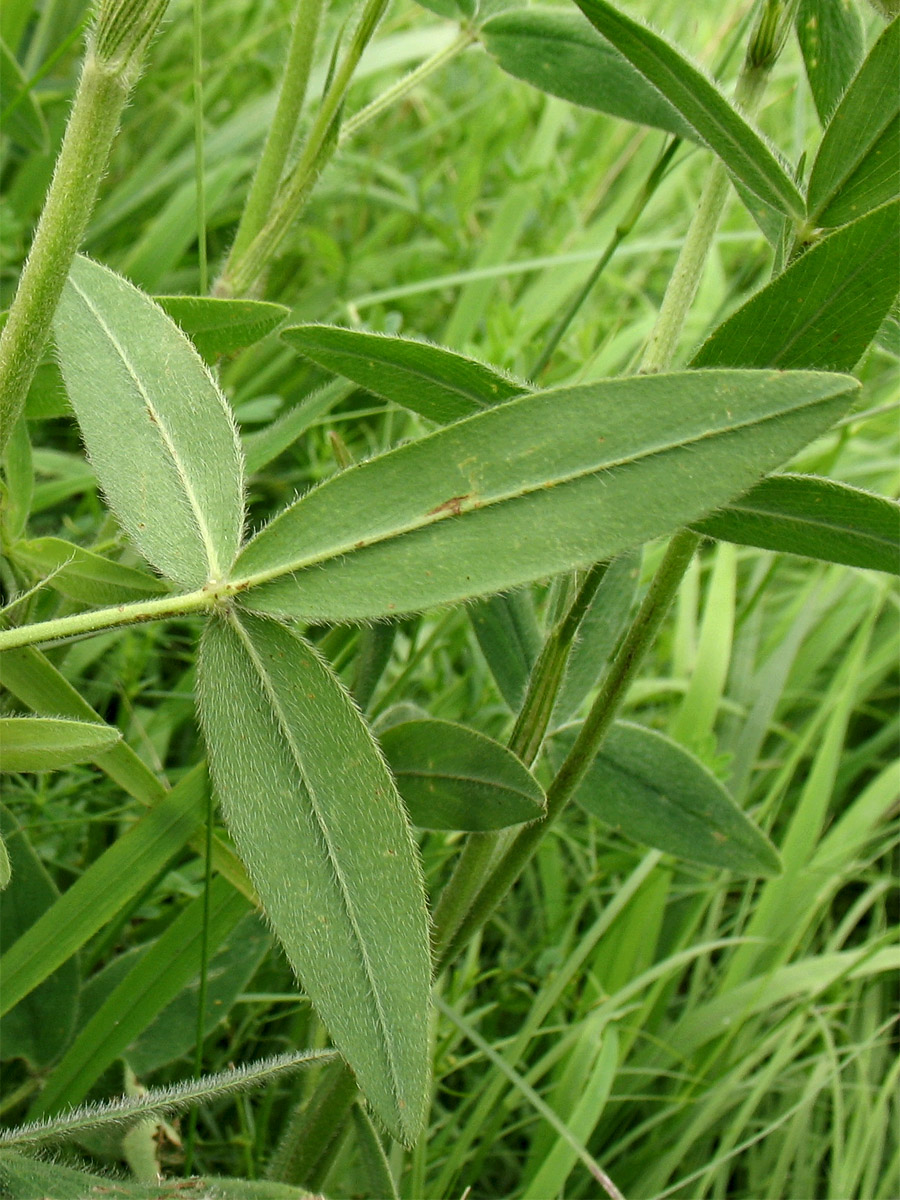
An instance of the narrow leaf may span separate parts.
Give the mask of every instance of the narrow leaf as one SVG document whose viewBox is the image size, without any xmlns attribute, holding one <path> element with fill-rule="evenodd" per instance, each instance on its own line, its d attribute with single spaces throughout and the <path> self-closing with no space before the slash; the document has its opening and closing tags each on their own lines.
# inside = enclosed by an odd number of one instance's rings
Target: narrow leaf
<svg viewBox="0 0 900 1200">
<path fill-rule="evenodd" d="M 887 247 L 896 245 L 900 231 L 900 204 L 895 202 L 879 208 L 822 239 L 716 329 L 692 360 L 693 367 L 764 367 L 851 370 L 872 341 L 900 288 L 900 263 L 896 254 L 886 252 Z"/>
<path fill-rule="evenodd" d="M 223 354 L 229 354 L 254 344 L 276 329 L 289 314 L 290 310 L 282 305 L 256 300 L 198 296 L 155 296 L 155 301 L 191 340 L 201 355 L 208 360 Z"/>
<path fill-rule="evenodd" d="M 0 717 L 0 745 L 2 752 L 0 767 L 4 772 L 30 772 L 52 770 L 90 760 L 114 746 L 121 738 L 121 732 L 112 726 L 71 720 L 36 717 Z"/>
<path fill-rule="evenodd" d="M 248 911 L 248 901 L 220 876 L 211 882 L 207 908 L 202 895 L 188 904 L 79 1031 L 78 1035 L 49 1077 L 28 1117 L 33 1120 L 78 1104 L 101 1074 L 181 991 L 197 975 L 201 959 L 201 940 L 205 935 L 214 950 Z"/>
<path fill-rule="evenodd" d="M 812 168 L 808 189 L 809 221 L 812 227 L 838 225 L 857 218 L 877 206 L 897 196 L 900 191 L 900 89 L 896 86 L 900 72 L 900 17 L 886 27 L 855 76 L 826 130 Z"/>
<path fill-rule="evenodd" d="M 783 474 L 765 479 L 742 498 L 693 526 L 696 531 L 712 537 L 771 550 L 900 575 L 900 506 L 894 501 L 828 479 L 806 476 Z"/>
<path fill-rule="evenodd" d="M 247 545 L 235 567 L 236 588 L 249 608 L 313 620 L 351 620 L 412 611 L 499 591 L 606 558 L 691 522 L 745 490 L 832 423 L 844 411 L 855 382 L 849 377 L 799 373 L 690 372 L 616 380 L 540 393 L 513 400 L 341 473 L 290 506 Z"/>
<path fill-rule="evenodd" d="M 782 870 L 778 854 L 771 842 L 740 809 L 721 784 L 696 758 L 672 740 L 646 727 L 619 720 L 614 725 L 574 798 L 586 812 L 642 843 L 685 859 L 749 874 L 771 876 Z"/>
<path fill-rule="evenodd" d="M 54 326 L 64 380 L 96 472 L 112 508 L 143 554 L 164 573 L 183 586 L 196 587 L 225 574 L 239 545 L 243 519 L 241 454 L 230 409 L 201 359 L 174 323 L 146 296 L 108 269 L 78 256 L 65 288 Z"/>
<path fill-rule="evenodd" d="M 538 819 L 542 816 L 544 803 L 543 791 L 531 773 L 510 750 L 482 734 L 464 726 L 437 720 L 420 720 L 392 726 L 381 735 L 381 744 L 413 823 L 421 828 L 478 831 L 497 829 Z"/>
<path fill-rule="evenodd" d="M 504 12 L 486 21 L 478 33 L 487 51 L 507 73 L 543 91 L 588 108 L 637 123 L 660 128 L 685 138 L 696 139 L 696 132 L 630 62 L 579 13 L 559 9 L 524 8 Z"/>
<path fill-rule="evenodd" d="M 473 603 L 468 609 L 468 615 L 480 647 L 502 696 L 511 710 L 517 713 L 523 700 L 532 668 L 540 651 L 542 641 L 531 593 L 524 589 L 502 596 L 491 596 Z"/>
<path fill-rule="evenodd" d="M 401 1140 L 414 1141 L 424 1120 L 428 1089 L 428 1019 L 430 969 L 423 885 L 418 860 L 402 805 L 384 761 L 351 699 L 309 644 L 279 624 L 247 615 L 211 624 L 201 645 L 200 698 L 213 772 L 228 823 L 274 929 L 302 983 L 379 1117 Z"/>
<path fill-rule="evenodd" d="M 820 120 L 826 124 L 863 59 L 865 48 L 865 34 L 858 10 L 852 0 L 800 0 L 796 21 L 796 29 L 813 98 Z"/>
<path fill-rule="evenodd" d="M 663 37 L 629 18 L 604 0 L 575 0 L 598 31 L 614 45 L 681 115 L 699 137 L 720 159 L 732 175 L 768 204 L 788 216 L 799 218 L 805 213 L 804 201 L 792 179 L 773 152 L 706 75 Z"/>
<path fill-rule="evenodd" d="M 165 593 L 169 588 L 165 582 L 146 572 L 116 562 L 59 538 L 45 537 L 16 543 L 11 550 L 11 557 L 19 564 L 41 577 L 50 576 L 49 583 L 57 592 L 83 604 L 102 606 L 126 603 Z"/>
<path fill-rule="evenodd" d="M 377 395 L 441 423 L 456 421 L 531 390 L 530 386 L 514 380 L 475 360 L 438 346 L 415 340 L 324 325 L 312 324 L 287 328 L 280 337 L 296 350 L 333 373 L 342 375 Z"/>
</svg>

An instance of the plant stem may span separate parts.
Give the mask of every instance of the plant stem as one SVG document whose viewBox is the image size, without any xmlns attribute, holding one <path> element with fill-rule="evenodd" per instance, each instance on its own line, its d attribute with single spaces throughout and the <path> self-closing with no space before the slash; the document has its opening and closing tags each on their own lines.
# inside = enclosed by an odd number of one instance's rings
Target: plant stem
<svg viewBox="0 0 900 1200">
<path fill-rule="evenodd" d="M 711 167 L 673 272 L 668 284 L 658 316 L 646 347 L 641 367 L 643 374 L 665 371 L 673 361 L 687 314 L 695 297 L 729 192 L 730 178 L 723 164 L 717 159 Z M 768 72 L 758 68 L 746 68 L 739 77 L 735 93 L 735 102 L 751 116 L 758 105 Z"/>
<path fill-rule="evenodd" d="M 93 55 L 87 56 L 57 163 L 34 239 L 0 341 L 0 451 L 5 446 L 24 407 L 26 396 L 50 330 L 51 322 L 73 258 L 77 250 L 91 212 L 129 88 L 119 72 L 111 72 L 99 65 Z"/>
<path fill-rule="evenodd" d="M 386 90 L 374 100 L 346 121 L 341 129 L 338 144 L 342 145 L 353 137 L 368 123 L 390 107 L 444 65 L 470 46 L 476 40 L 474 31 L 464 30 L 457 38 L 446 47 L 432 55 Z"/>
<path fill-rule="evenodd" d="M 303 207 L 318 176 L 333 152 L 337 141 L 336 122 L 357 65 L 387 6 L 388 0 L 366 0 L 361 17 L 347 51 L 337 69 L 323 99 L 297 164 L 278 191 L 271 214 L 265 224 L 243 251 L 230 255 L 215 290 L 216 294 L 226 296 L 249 293 L 262 275 L 294 220 Z"/>
<path fill-rule="evenodd" d="M 276 109 L 253 180 L 229 257 L 237 262 L 264 225 L 284 173 L 298 121 L 305 99 L 323 7 L 324 0 L 299 0 L 295 17 Z"/>
<path fill-rule="evenodd" d="M 99 632 L 104 629 L 193 614 L 211 609 L 229 593 L 227 584 L 215 588 L 204 588 L 195 592 L 80 613 L 14 628 L 0 630 L 0 652 L 24 646 L 55 641 L 66 638 Z"/>
<path fill-rule="evenodd" d="M 550 634 L 531 673 L 525 698 L 508 744 L 511 751 L 527 765 L 534 763 L 542 745 L 577 631 L 606 572 L 608 563 L 599 563 L 589 570 L 569 608 Z M 515 836 L 506 830 L 469 835 L 450 879 L 442 892 L 434 914 L 434 945 L 439 948 L 450 940 L 472 907 L 473 901 L 491 872 L 492 866 L 508 848 Z"/>
<path fill-rule="evenodd" d="M 0 335 L 0 452 L 4 448 L 25 405 L 26 396 L 48 336 L 54 312 L 95 201 L 99 185 L 126 98 L 139 73 L 144 52 L 161 20 L 168 0 L 101 0 L 94 26 L 90 32 L 84 64 L 60 152 L 35 235 L 4 329 Z"/>
<path fill-rule="evenodd" d="M 202 0 L 193 0 L 192 54 L 193 60 L 193 104 L 198 252 L 199 291 L 202 296 L 208 292 L 208 251 L 206 225 L 206 194 L 203 104 Z"/>
<path fill-rule="evenodd" d="M 592 290 L 617 249 L 631 232 L 662 180 L 681 142 L 681 138 L 675 137 L 670 140 L 645 180 L 632 205 L 614 231 L 603 253 L 579 291 L 550 334 L 540 356 L 532 368 L 530 377 L 536 380 L 545 370 L 567 329 Z"/>
<path fill-rule="evenodd" d="M 439 969 L 445 965 L 494 911 L 531 857 L 549 827 L 561 812 L 584 777 L 606 734 L 626 693 L 655 637 L 687 567 L 701 539 L 691 531 L 682 531 L 674 536 L 622 645 L 611 665 L 573 747 L 548 789 L 545 817 L 524 827 L 514 838 L 477 894 L 477 901 L 469 910 L 455 933 L 435 938 Z"/>
</svg>

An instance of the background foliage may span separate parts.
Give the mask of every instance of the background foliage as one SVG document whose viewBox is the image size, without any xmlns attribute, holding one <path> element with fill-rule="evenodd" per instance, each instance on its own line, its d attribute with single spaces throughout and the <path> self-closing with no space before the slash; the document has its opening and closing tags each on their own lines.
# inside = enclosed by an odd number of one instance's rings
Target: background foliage
<svg viewBox="0 0 900 1200">
<path fill-rule="evenodd" d="M 154 1173 L 181 1174 L 187 1157 L 224 1195 L 274 1197 L 322 1187 L 328 1196 L 597 1196 L 596 1163 L 627 1197 L 892 1197 L 900 1179 L 896 1065 L 897 594 L 888 575 L 710 540 L 691 569 L 595 770 L 514 890 L 438 982 L 429 1130 L 411 1151 L 381 1136 L 359 1104 L 340 1125 L 341 1074 L 328 1059 L 261 1089 L 216 1095 L 189 1119 L 156 1114 L 131 1129 L 78 1129 L 55 1161 L 5 1158 L 0 1178 L 9 1195 L 80 1195 L 85 1176 L 128 1167 L 122 1195 L 167 1196 Z M 30 646 L 3 654 L 6 710 L 66 718 L 71 751 L 59 769 L 4 776 L 3 830 L 16 884 L 0 894 L 5 956 L 2 1120 L 9 1126 L 87 1100 L 191 1078 L 200 1004 L 203 1072 L 327 1043 L 327 1035 L 266 926 L 253 914 L 241 865 L 221 829 L 211 853 L 217 874 L 205 887 L 206 772 L 195 716 L 196 623 L 191 617 L 110 632 L 47 650 L 69 687 L 44 670 Z M 339 147 L 265 281 L 264 298 L 289 310 L 288 324 L 324 322 L 425 337 L 526 380 L 665 145 L 664 134 L 551 96 L 528 85 L 543 58 L 520 51 L 524 17 L 497 12 L 477 46 L 449 62 Z M 193 323 L 187 302 L 199 292 L 190 9 L 175 0 L 127 109 L 82 250 L 162 302 L 214 361 L 247 455 L 249 520 L 254 529 L 311 485 L 462 413 L 414 412 L 382 399 L 375 378 L 359 386 L 298 355 L 272 329 L 284 311 L 249 310 L 231 341 Z M 306 631 L 384 738 L 384 750 L 403 790 L 415 726 L 429 718 L 507 742 L 531 664 L 564 601 L 558 583 L 536 586 L 534 614 L 490 601 L 403 617 L 389 626 L 316 624 Z M 29 602 L 32 620 L 159 595 L 160 586 L 108 512 L 86 460 L 54 357 L 46 354 L 27 401 L 29 440 L 16 435 L 8 453 L 5 585 L 9 593 L 51 577 Z M 687 143 L 564 332 L 537 383 L 580 386 L 635 371 L 693 210 L 710 157 Z M 291 6 L 212 0 L 203 11 L 204 213 L 213 264 L 230 248 L 280 76 Z M 40 77 L 5 120 L 2 305 L 7 306 L 41 206 L 79 71 L 79 0 L 4 5 L 3 34 L 23 74 Z M 780 852 L 782 872 L 765 878 L 707 865 L 702 814 L 676 859 L 616 831 L 612 777 L 646 788 L 654 805 L 653 779 L 636 780 L 627 745 L 634 722 L 659 737 L 659 756 L 689 750 Z M 838 13 L 846 59 L 807 69 L 793 39 L 775 67 L 757 123 L 792 164 L 815 156 L 823 121 L 885 22 L 871 10 L 804 0 L 797 25 L 808 49 L 827 13 Z M 897 496 L 897 321 L 888 319 L 858 366 L 853 411 L 790 463 L 883 496 Z M 545 753 L 532 774 L 492 762 L 506 804 L 534 802 L 534 781 L 547 786 L 614 644 L 663 553 L 657 542 L 610 571 L 600 603 L 583 627 Z M 726 211 L 679 349 L 679 363 L 767 280 L 782 252 L 736 198 Z M 404 70 L 452 43 L 457 30 L 438 12 L 396 4 L 387 13 L 348 97 L 353 113 L 382 92 Z M 630 4 L 711 70 L 733 78 L 746 8 Z M 449 828 L 418 831 L 427 887 L 436 896 L 461 838 Z M 344 3 L 328 8 L 309 94 L 317 98 L 327 75 L 329 49 L 351 14 Z M 849 226 L 859 262 L 877 262 L 889 225 Z M 813 172 L 821 224 L 840 223 L 827 160 Z M 836 316 L 842 330 L 865 308 L 866 278 Z M 816 247 L 792 268 L 822 279 Z M 39 963 L 41 986 L 21 998 L 16 990 Z M 748 367 L 753 361 L 753 310 L 745 310 Z M 104 720 L 122 741 L 90 742 Z M 716 340 L 705 343 L 699 365 L 716 365 Z M 204 941 L 210 954 L 203 992 L 197 970 Z"/>
</svg>

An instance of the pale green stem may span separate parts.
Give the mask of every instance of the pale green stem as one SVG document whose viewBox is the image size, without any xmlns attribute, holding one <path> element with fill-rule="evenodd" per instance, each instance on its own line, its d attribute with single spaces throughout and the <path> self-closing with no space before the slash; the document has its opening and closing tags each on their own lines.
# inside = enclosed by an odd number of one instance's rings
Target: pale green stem
<svg viewBox="0 0 900 1200">
<path fill-rule="evenodd" d="M 687 314 L 696 295 L 730 189 L 730 177 L 718 158 L 711 168 L 665 293 L 659 313 L 644 354 L 641 371 L 645 373 L 661 372 L 669 368 L 674 358 Z M 758 105 L 768 73 L 760 69 L 746 69 L 739 78 L 735 94 L 735 103 L 751 115 Z"/>
<path fill-rule="evenodd" d="M 612 663 L 574 745 L 547 792 L 545 817 L 518 832 L 499 861 L 493 865 L 491 872 L 456 932 L 442 942 L 436 940 L 439 968 L 445 965 L 494 911 L 528 862 L 550 826 L 563 810 L 590 767 L 625 695 L 655 637 L 700 539 L 689 531 L 682 531 L 674 537 L 619 651 Z"/>
<path fill-rule="evenodd" d="M 230 255 L 216 289 L 217 294 L 224 296 L 249 293 L 269 264 L 296 217 L 302 209 L 318 176 L 333 152 L 336 141 L 334 126 L 360 58 L 387 6 L 388 0 L 367 0 L 362 15 L 350 45 L 336 71 L 319 109 L 298 162 L 279 190 L 274 202 L 274 208 L 266 223 L 240 255 Z"/>
<path fill-rule="evenodd" d="M 193 35 L 192 42 L 193 70 L 193 105 L 196 189 L 196 212 L 198 245 L 199 291 L 202 296 L 208 292 L 208 254 L 206 224 L 206 196 L 203 98 L 202 0 L 193 0 Z"/>
<path fill-rule="evenodd" d="M 95 633 L 105 629 L 198 613 L 211 609 L 234 590 L 225 585 L 220 585 L 215 589 L 208 587 L 195 592 L 80 613 L 14 628 L 0 630 L 0 652 L 28 645 L 44 643 Z"/>
<path fill-rule="evenodd" d="M 587 574 L 572 604 L 550 634 L 530 675 L 527 692 L 508 744 L 510 750 L 529 767 L 536 759 L 544 739 L 578 629 L 606 572 L 608 563 L 594 565 Z M 491 872 L 491 865 L 505 852 L 514 836 L 507 829 L 496 832 L 474 833 L 468 836 L 453 873 L 442 893 L 434 914 L 434 945 L 441 946 L 448 942 L 470 910 L 473 900 Z"/>
<path fill-rule="evenodd" d="M 438 51 L 386 90 L 374 100 L 346 121 L 342 126 L 338 145 L 342 145 L 356 135 L 365 125 L 385 111 L 443 66 L 469 47 L 476 40 L 474 31 L 464 30 L 455 40 L 442 50 Z"/>
<path fill-rule="evenodd" d="M 24 407 L 26 396 L 49 334 L 51 322 L 73 258 L 78 249 L 95 199 L 129 88 L 120 71 L 112 72 L 99 65 L 92 54 L 85 62 L 58 160 L 34 239 L 0 341 L 0 451 L 5 446 Z"/>
<path fill-rule="evenodd" d="M 233 261 L 238 261 L 265 224 L 285 170 L 298 120 L 305 100 L 324 0 L 299 0 L 291 35 L 285 67 L 276 109 L 255 174 L 230 254 Z"/>
</svg>

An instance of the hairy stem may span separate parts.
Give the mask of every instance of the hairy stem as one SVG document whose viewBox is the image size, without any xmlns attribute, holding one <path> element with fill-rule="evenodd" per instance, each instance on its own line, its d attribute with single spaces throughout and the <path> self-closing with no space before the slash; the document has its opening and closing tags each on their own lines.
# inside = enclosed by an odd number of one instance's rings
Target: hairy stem
<svg viewBox="0 0 900 1200">
<path fill-rule="evenodd" d="M 0 630 L 0 652 L 25 646 L 56 641 L 66 638 L 95 633 L 105 629 L 186 615 L 190 615 L 209 610 L 228 593 L 227 585 L 220 585 L 217 589 L 205 588 L 195 592 L 80 613 L 23 626 Z"/>
<path fill-rule="evenodd" d="M 26 396 L 50 331 L 51 322 L 73 258 L 79 246 L 91 212 L 128 91 L 121 74 L 108 71 L 91 54 L 85 62 L 58 160 L 34 239 L 0 341 L 0 450 L 5 446 L 24 407 Z"/>
<path fill-rule="evenodd" d="M 545 816 L 517 833 L 491 872 L 455 933 L 437 943 L 438 969 L 447 964 L 494 911 L 531 857 L 552 823 L 560 814 L 582 780 L 601 745 L 623 699 L 655 637 L 701 538 L 689 531 L 682 531 L 674 537 L 619 651 L 612 663 L 575 743 L 548 790 Z"/>
<path fill-rule="evenodd" d="M 306 96 L 324 0 L 299 0 L 297 7 L 277 104 L 230 254 L 235 261 L 239 260 L 265 223 L 286 168 L 292 142 Z"/>
<path fill-rule="evenodd" d="M 215 290 L 217 294 L 227 296 L 249 293 L 265 271 L 293 222 L 303 207 L 321 171 L 331 156 L 337 143 L 337 127 L 343 102 L 362 54 L 371 39 L 389 0 L 367 0 L 350 44 L 325 94 L 297 164 L 280 188 L 265 223 L 256 235 L 240 253 L 231 253 Z"/>
<path fill-rule="evenodd" d="M 525 698 L 509 741 L 509 748 L 527 765 L 531 765 L 537 757 L 544 739 L 578 629 L 607 570 L 608 563 L 600 563 L 590 569 L 569 608 L 550 634 L 531 673 Z M 439 948 L 451 940 L 472 907 L 474 899 L 489 876 L 493 866 L 506 851 L 515 836 L 505 829 L 495 832 L 469 834 L 453 873 L 442 893 L 434 914 L 434 945 Z"/>
</svg>

